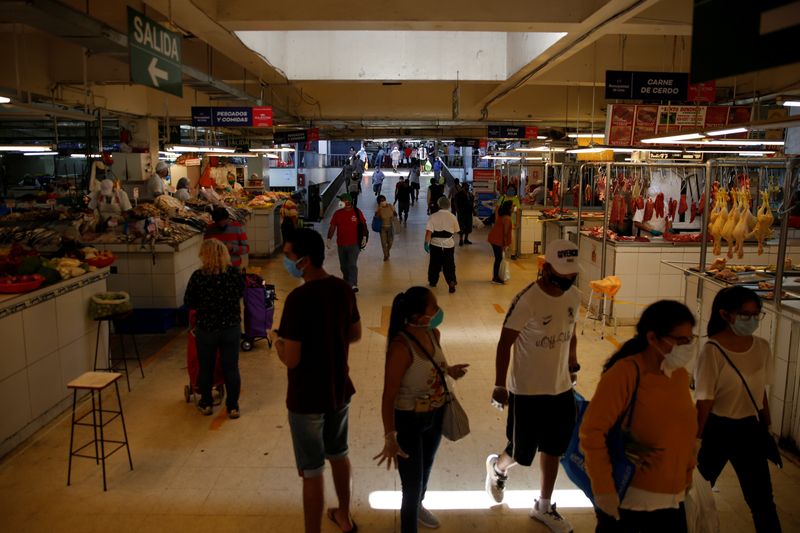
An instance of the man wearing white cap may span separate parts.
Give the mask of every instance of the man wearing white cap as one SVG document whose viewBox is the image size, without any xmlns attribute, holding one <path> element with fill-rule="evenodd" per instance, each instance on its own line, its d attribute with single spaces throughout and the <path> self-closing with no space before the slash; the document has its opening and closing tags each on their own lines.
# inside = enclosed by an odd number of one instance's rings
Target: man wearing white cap
<svg viewBox="0 0 800 533">
<path fill-rule="evenodd" d="M 501 453 L 488 455 L 486 462 L 486 491 L 498 503 L 502 501 L 509 468 L 517 464 L 530 467 L 538 449 L 542 474 L 540 499 L 536 500 L 529 515 L 556 532 L 571 532 L 573 527 L 558 512 L 551 498 L 558 470 L 559 458 L 566 450 L 574 428 L 576 414 L 572 388 L 576 373 L 580 370 L 576 354 L 577 338 L 575 333 L 580 294 L 574 284 L 579 271 L 577 246 L 568 240 L 558 240 L 548 244 L 541 277 L 515 297 L 506 316 L 496 352 L 496 375 L 492 401 L 496 407 L 509 406 L 506 431 L 507 445 Z M 511 358 L 512 345 L 514 349 L 513 362 Z"/>
<path fill-rule="evenodd" d="M 156 166 L 155 173 L 151 175 L 147 183 L 147 192 L 150 197 L 154 199 L 158 196 L 165 193 L 165 186 L 164 181 L 169 173 L 169 166 L 163 161 L 159 161 Z"/>
</svg>

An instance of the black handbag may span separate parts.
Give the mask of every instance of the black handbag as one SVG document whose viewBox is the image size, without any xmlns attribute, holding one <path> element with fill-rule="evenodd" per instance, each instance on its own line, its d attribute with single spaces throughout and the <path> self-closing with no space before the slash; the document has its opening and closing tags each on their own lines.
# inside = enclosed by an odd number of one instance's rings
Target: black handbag
<svg viewBox="0 0 800 533">
<path fill-rule="evenodd" d="M 776 442 L 768 428 L 758 416 L 760 410 L 757 403 L 754 398 L 744 377 L 737 367 L 734 364 L 723 348 L 716 341 L 709 341 L 709 343 L 717 348 L 729 364 L 739 376 L 752 403 L 756 411 L 756 416 L 759 420 L 760 433 L 759 440 L 761 441 L 763 450 L 768 460 L 780 468 L 783 468 L 783 462 Z"/>
</svg>

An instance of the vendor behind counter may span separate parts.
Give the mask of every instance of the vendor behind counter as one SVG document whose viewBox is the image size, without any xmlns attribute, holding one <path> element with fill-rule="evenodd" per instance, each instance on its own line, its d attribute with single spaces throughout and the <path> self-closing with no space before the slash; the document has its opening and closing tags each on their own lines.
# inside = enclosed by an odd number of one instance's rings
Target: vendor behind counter
<svg viewBox="0 0 800 533">
<path fill-rule="evenodd" d="M 121 218 L 124 213 L 131 210 L 132 206 L 126 192 L 115 186 L 114 182 L 110 179 L 106 178 L 100 182 L 99 190 L 91 195 L 89 208 L 97 211 L 100 217 L 101 221 L 105 222 L 113 218 Z"/>
</svg>

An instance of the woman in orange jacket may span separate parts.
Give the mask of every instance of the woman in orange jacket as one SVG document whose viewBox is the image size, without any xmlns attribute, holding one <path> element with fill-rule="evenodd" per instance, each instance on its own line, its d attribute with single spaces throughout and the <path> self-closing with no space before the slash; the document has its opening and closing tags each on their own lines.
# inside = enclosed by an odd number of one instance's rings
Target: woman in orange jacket
<svg viewBox="0 0 800 533">
<path fill-rule="evenodd" d="M 585 414 L 580 430 L 580 438 L 585 455 L 586 470 L 592 482 L 597 518 L 597 533 L 615 532 L 680 533 L 688 531 L 683 501 L 695 466 L 694 444 L 697 427 L 695 407 L 689 388 L 690 376 L 687 369 L 696 351 L 695 318 L 686 306 L 676 301 L 663 300 L 650 305 L 642 314 L 638 323 L 636 336 L 628 341 L 607 362 L 595 393 Z M 621 501 L 613 479 L 606 437 L 609 431 L 626 412 L 629 404 L 635 398 L 634 409 L 629 428 L 637 451 L 636 471 Z"/>
<path fill-rule="evenodd" d="M 513 204 L 509 199 L 500 205 L 497 212 L 497 216 L 494 224 L 488 235 L 488 242 L 491 244 L 494 254 L 493 275 L 492 282 L 498 284 L 503 284 L 506 282 L 500 276 L 499 270 L 501 262 L 503 258 L 503 254 L 511 244 L 511 235 L 512 229 L 511 212 Z"/>
</svg>

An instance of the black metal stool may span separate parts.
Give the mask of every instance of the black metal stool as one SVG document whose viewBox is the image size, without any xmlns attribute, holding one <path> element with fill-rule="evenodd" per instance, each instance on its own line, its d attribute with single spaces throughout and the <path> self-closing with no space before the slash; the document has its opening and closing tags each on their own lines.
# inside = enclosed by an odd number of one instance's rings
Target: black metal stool
<svg viewBox="0 0 800 533">
<path fill-rule="evenodd" d="M 124 333 L 119 333 L 117 322 L 129 318 L 132 314 L 132 310 L 128 312 L 112 315 L 106 317 L 95 319 L 98 323 L 96 339 L 96 345 L 93 370 L 98 371 L 98 365 L 97 360 L 99 349 L 100 334 L 103 322 L 107 322 L 109 334 L 108 357 L 108 366 L 99 370 L 116 371 L 121 371 L 125 373 L 127 388 L 129 392 L 131 391 L 127 361 L 128 361 L 125 350 Z M 121 357 L 112 357 L 111 344 L 112 332 L 119 337 L 121 353 Z M 142 378 L 144 378 L 144 374 L 135 334 L 127 333 L 131 338 Z M 112 331 L 112 322 L 114 326 Z"/>
<path fill-rule="evenodd" d="M 87 372 L 68 383 L 67 387 L 73 390 L 72 418 L 67 486 L 71 481 L 71 462 L 73 457 L 94 458 L 96 463 L 102 463 L 103 483 L 104 492 L 107 490 L 105 460 L 124 446 L 127 450 L 130 469 L 133 470 L 131 454 L 129 446 L 118 384 L 121 374 L 114 372 Z M 76 407 L 78 390 L 88 390 L 91 395 L 91 410 L 76 419 Z M 105 438 L 104 427 L 119 416 L 121 422 L 124 440 L 113 440 Z M 90 426 L 93 430 L 93 437 L 90 441 L 75 449 L 74 444 L 75 426 Z M 102 391 L 113 383 L 118 401 L 118 410 L 103 409 L 102 398 Z M 94 455 L 82 454 L 81 451 L 94 444 Z M 106 443 L 118 445 L 107 452 Z M 91 415 L 92 423 L 81 421 Z M 110 418 L 104 420 L 104 413 L 112 414 Z M 97 392 L 97 401 L 94 400 Z"/>
</svg>

